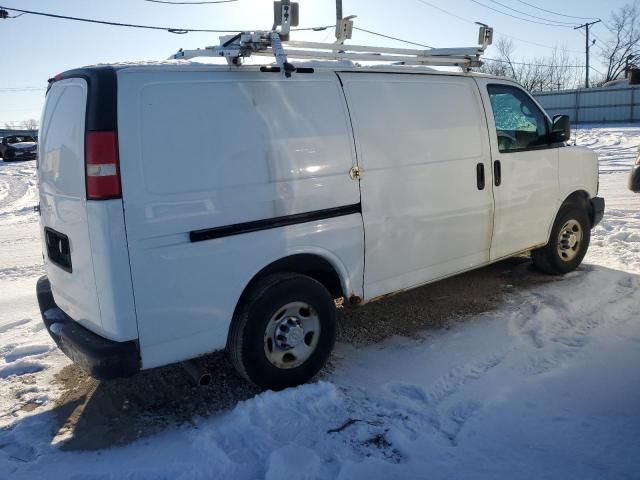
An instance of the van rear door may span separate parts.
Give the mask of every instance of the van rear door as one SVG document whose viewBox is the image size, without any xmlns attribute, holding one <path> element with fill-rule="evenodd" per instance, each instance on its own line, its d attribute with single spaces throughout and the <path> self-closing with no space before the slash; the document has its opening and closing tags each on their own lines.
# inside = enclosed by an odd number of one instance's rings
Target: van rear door
<svg viewBox="0 0 640 480">
<path fill-rule="evenodd" d="M 64 74 L 55 81 L 48 92 L 41 124 L 38 169 L 42 240 L 46 271 L 56 304 L 69 316 L 90 330 L 110 340 L 123 341 L 137 338 L 137 329 L 123 218 L 122 200 L 118 198 L 96 201 L 87 199 L 85 156 L 86 138 L 95 133 L 86 122 L 91 122 L 96 97 L 115 102 L 115 98 L 108 99 L 100 89 L 95 74 L 87 70 L 80 79 L 74 74 Z M 114 181 L 103 174 L 97 183 L 99 188 L 103 180 Z M 108 170 L 103 166 L 88 165 L 94 169 Z M 115 72 L 107 73 L 115 79 Z"/>
<path fill-rule="evenodd" d="M 68 315 L 88 327 L 100 322 L 100 317 L 91 254 L 91 245 L 86 211 L 84 165 L 85 114 L 88 89 L 85 79 L 73 78 L 54 83 L 48 94 L 42 121 L 38 167 L 40 205 L 44 255 L 46 270 L 56 302 Z"/>
</svg>

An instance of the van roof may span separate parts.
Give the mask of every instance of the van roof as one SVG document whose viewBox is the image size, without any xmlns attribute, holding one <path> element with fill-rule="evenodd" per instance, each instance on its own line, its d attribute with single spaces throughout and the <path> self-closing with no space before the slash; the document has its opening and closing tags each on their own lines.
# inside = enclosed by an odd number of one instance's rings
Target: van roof
<svg viewBox="0 0 640 480">
<path fill-rule="evenodd" d="M 362 71 L 388 73 L 418 73 L 439 75 L 470 76 L 513 81 L 507 78 L 474 71 L 439 70 L 428 66 L 392 64 L 375 64 L 361 65 L 348 60 L 334 61 L 328 61 L 307 60 L 291 62 L 297 67 L 313 68 L 319 70 L 338 71 L 342 72 L 351 71 Z M 188 60 L 163 60 L 161 61 L 140 61 L 109 63 L 104 63 L 88 66 L 82 69 L 106 67 L 111 67 L 117 70 L 126 69 L 147 69 L 172 71 L 186 69 L 213 71 L 256 71 L 265 66 L 272 67 L 278 67 L 275 63 L 234 65 L 207 63 Z"/>
</svg>

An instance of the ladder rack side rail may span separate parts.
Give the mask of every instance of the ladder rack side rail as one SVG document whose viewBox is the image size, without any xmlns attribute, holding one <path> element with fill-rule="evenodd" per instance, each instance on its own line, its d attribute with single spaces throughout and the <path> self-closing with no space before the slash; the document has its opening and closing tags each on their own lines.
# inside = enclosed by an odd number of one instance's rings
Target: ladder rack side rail
<svg viewBox="0 0 640 480">
<path fill-rule="evenodd" d="M 425 50 L 370 46 L 345 44 L 341 45 L 326 43 L 299 41 L 288 41 L 282 43 L 285 48 L 315 49 L 335 51 L 375 53 L 383 53 L 403 55 L 428 56 L 449 56 L 466 55 L 473 56 L 482 54 L 482 49 L 478 47 L 444 48 L 429 49 Z"/>
<path fill-rule="evenodd" d="M 207 47 L 203 49 L 188 50 L 184 50 L 170 56 L 169 59 L 186 60 L 193 58 L 202 57 L 209 57 L 224 58 L 225 56 L 224 52 L 216 47 L 211 48 Z"/>
<path fill-rule="evenodd" d="M 300 50 L 289 50 L 285 49 L 285 53 L 289 58 L 308 59 L 337 60 L 367 61 L 382 62 L 402 62 L 408 65 L 445 66 L 475 66 L 480 64 L 477 58 L 451 56 L 451 57 L 438 56 L 432 57 L 389 55 L 358 53 L 327 52 Z M 207 50 L 185 50 L 178 56 L 174 55 L 169 59 L 179 59 L 186 60 L 194 58 L 203 57 L 225 58 L 237 56 L 237 53 L 226 55 L 223 51 Z M 274 53 L 270 50 L 257 51 L 251 53 L 256 56 L 274 57 Z"/>
<path fill-rule="evenodd" d="M 285 50 L 285 54 L 290 58 L 307 59 L 352 60 L 361 61 L 403 62 L 407 64 L 442 66 L 473 66 L 478 64 L 478 60 L 474 58 L 464 57 L 422 57 L 414 56 L 386 55 L 359 53 L 324 52 L 301 50 Z M 253 52 L 253 55 L 274 57 L 270 50 L 264 51 Z"/>
</svg>

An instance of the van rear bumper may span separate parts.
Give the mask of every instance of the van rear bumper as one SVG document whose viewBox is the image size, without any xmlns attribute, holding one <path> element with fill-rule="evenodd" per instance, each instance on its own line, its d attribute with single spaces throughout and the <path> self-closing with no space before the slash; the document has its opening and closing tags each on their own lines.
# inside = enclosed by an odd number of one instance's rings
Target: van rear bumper
<svg viewBox="0 0 640 480">
<path fill-rule="evenodd" d="M 60 349 L 74 362 L 90 375 L 99 380 L 109 380 L 133 375 L 140 370 L 140 361 L 138 347 L 134 341 L 115 342 L 102 337 L 82 326 L 71 318 L 59 308 L 55 302 L 48 277 L 44 276 L 38 280 L 36 289 L 40 311 L 47 330 Z"/>
</svg>

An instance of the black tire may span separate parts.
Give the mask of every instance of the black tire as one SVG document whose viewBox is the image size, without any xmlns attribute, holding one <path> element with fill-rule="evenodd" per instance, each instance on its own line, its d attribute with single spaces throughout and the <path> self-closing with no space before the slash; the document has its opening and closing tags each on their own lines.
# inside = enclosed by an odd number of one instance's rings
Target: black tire
<svg viewBox="0 0 640 480">
<path fill-rule="evenodd" d="M 237 371 L 248 380 L 260 388 L 278 390 L 303 384 L 312 379 L 326 363 L 334 347 L 336 331 L 336 307 L 332 296 L 322 284 L 305 275 L 286 273 L 277 273 L 258 280 L 248 293 L 243 296 L 234 316 L 230 330 L 227 351 L 232 362 Z M 277 313 L 286 306 L 299 301 L 310 306 L 319 324 L 318 338 L 313 341 L 315 346 L 302 364 L 288 368 L 279 368 L 267 358 L 268 342 L 273 340 L 267 339 L 267 329 Z M 302 337 L 302 341 L 307 343 L 306 332 Z"/>
<path fill-rule="evenodd" d="M 548 244 L 543 247 L 533 250 L 531 255 L 534 266 L 539 270 L 545 273 L 555 275 L 560 275 L 565 274 L 574 270 L 580 265 L 585 256 L 590 242 L 591 224 L 586 208 L 582 206 L 573 204 L 563 205 L 556 217 Z M 579 226 L 581 230 L 581 238 L 577 247 L 573 246 L 574 252 L 567 250 L 561 254 L 559 251 L 560 237 L 561 231 L 566 224 L 571 221 L 576 222 Z"/>
</svg>

